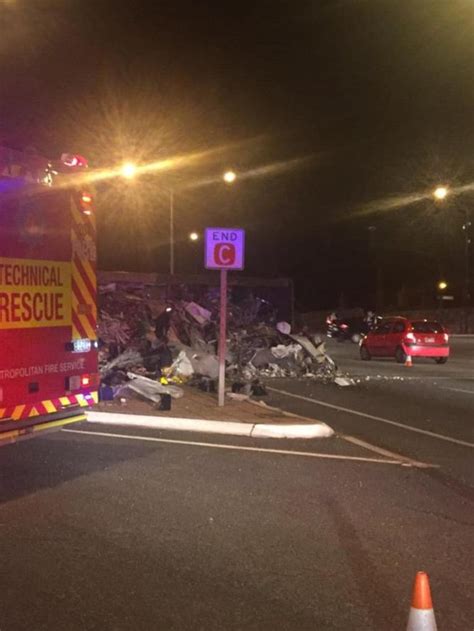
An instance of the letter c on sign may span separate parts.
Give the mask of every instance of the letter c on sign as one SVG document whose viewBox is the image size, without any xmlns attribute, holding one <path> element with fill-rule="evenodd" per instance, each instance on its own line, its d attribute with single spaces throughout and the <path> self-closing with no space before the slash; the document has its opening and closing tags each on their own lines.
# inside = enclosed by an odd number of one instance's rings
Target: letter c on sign
<svg viewBox="0 0 474 631">
<path fill-rule="evenodd" d="M 234 264 L 236 256 L 236 252 L 234 244 L 228 243 L 219 243 L 215 245 L 214 252 L 214 260 L 217 265 L 224 266 L 230 266 Z"/>
</svg>

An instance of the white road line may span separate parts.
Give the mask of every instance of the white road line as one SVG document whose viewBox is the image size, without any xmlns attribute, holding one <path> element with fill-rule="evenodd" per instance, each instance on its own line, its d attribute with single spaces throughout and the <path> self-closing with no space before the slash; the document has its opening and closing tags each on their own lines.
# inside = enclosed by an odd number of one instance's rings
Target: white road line
<svg viewBox="0 0 474 631">
<path fill-rule="evenodd" d="M 398 459 L 404 462 L 408 465 L 420 468 L 439 468 L 439 465 L 430 464 L 421 462 L 377 446 L 355 437 L 342 434 L 338 434 L 341 439 L 351 443 L 383 456 L 393 459 Z"/>
<path fill-rule="evenodd" d="M 81 430 L 62 430 L 69 433 L 120 439 L 135 440 L 145 442 L 154 442 L 172 444 L 183 445 L 240 451 L 244 451 L 275 454 L 302 457 L 336 460 L 354 461 L 381 464 L 387 464 L 407 466 L 407 463 L 403 460 L 395 460 L 376 458 L 370 458 L 354 456 L 346 456 L 335 454 L 327 454 L 311 452 L 296 451 L 277 449 L 268 449 L 255 447 L 204 442 L 190 441 L 152 437 L 101 432 Z"/>
<path fill-rule="evenodd" d="M 450 437 L 433 432 L 408 425 L 377 416 L 355 410 L 341 406 L 336 405 L 312 398 L 267 386 L 267 390 L 312 403 L 318 405 L 343 412 L 362 417 L 394 426 L 410 431 L 418 433 L 449 442 L 467 447 L 474 448 L 474 443 Z"/>
<path fill-rule="evenodd" d="M 458 392 L 467 394 L 474 395 L 474 391 L 472 390 L 468 390 L 450 387 L 442 387 L 442 389 Z"/>
</svg>

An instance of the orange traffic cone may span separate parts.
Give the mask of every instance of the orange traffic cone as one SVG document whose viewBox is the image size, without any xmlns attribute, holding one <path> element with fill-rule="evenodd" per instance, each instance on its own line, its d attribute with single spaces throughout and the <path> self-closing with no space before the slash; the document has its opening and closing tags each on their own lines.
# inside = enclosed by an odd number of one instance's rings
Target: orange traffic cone
<svg viewBox="0 0 474 631">
<path fill-rule="evenodd" d="M 406 358 L 405 363 L 405 367 L 412 367 L 413 365 L 412 359 L 411 355 L 407 355 Z"/>
<path fill-rule="evenodd" d="M 432 602 L 428 575 L 424 572 L 417 572 L 413 587 L 412 600 L 408 622 L 407 631 L 437 631 L 437 627 Z"/>
</svg>

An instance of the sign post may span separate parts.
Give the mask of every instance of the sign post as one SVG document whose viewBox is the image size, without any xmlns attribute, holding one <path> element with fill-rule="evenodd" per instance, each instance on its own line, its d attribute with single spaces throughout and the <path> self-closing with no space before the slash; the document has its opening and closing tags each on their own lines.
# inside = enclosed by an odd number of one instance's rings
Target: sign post
<svg viewBox="0 0 474 631">
<path fill-rule="evenodd" d="M 227 345 L 226 335 L 227 325 L 227 269 L 220 269 L 220 315 L 219 338 L 218 359 L 219 363 L 218 376 L 218 406 L 224 406 L 225 400 L 225 364 Z"/>
<path fill-rule="evenodd" d="M 225 400 L 225 368 L 227 324 L 227 270 L 243 270 L 244 266 L 245 232 L 241 229 L 215 228 L 206 228 L 205 235 L 205 265 L 206 269 L 220 270 L 220 316 L 218 357 L 219 361 L 218 380 L 218 406 L 224 406 Z"/>
</svg>

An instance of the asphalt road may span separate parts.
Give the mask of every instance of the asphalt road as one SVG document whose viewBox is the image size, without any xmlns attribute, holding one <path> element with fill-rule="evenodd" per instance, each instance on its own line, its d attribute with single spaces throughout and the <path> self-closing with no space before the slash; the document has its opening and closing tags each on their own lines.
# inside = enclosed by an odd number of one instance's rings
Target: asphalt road
<svg viewBox="0 0 474 631">
<path fill-rule="evenodd" d="M 412 458 L 439 465 L 443 480 L 469 495 L 474 487 L 474 337 L 451 339 L 451 356 L 447 365 L 437 365 L 431 360 L 415 360 L 413 367 L 407 368 L 389 359 L 373 359 L 369 362 L 362 362 L 358 356 L 358 346 L 349 342 L 341 344 L 329 341 L 328 350 L 340 368 L 356 379 L 356 386 L 349 387 L 326 386 L 307 381 L 281 380 L 270 382 L 271 394 L 269 402 L 306 416 L 317 418 L 328 423 L 335 431 L 355 436 L 376 445 Z"/>
<path fill-rule="evenodd" d="M 472 353 L 474 340 L 455 341 L 452 361 L 444 367 L 418 362 L 411 370 L 386 361 L 358 362 L 355 345 L 336 345 L 331 350 L 342 368 L 356 376 L 357 386 L 345 388 L 302 382 L 273 382 L 270 400 L 287 408 L 328 422 L 340 434 L 334 438 L 310 441 L 258 440 L 177 433 L 90 424 L 1 448 L 0 515 L 2 571 L 0 575 L 0 631 L 111 630 L 313 630 L 398 631 L 406 627 L 412 580 L 417 569 L 429 572 L 439 630 L 473 630 L 474 610 L 472 595 L 473 507 L 472 427 L 474 396 Z M 423 469 L 381 452 L 381 448 L 434 466 Z M 348 441 L 346 435 L 366 441 L 365 447 Z"/>
<path fill-rule="evenodd" d="M 337 438 L 296 444 L 289 441 L 253 441 L 227 437 L 217 445 L 189 443 L 216 443 L 215 437 L 107 428 L 84 424 L 77 429 L 88 433 L 65 431 L 1 448 L 2 472 L 0 514 L 2 571 L 0 575 L 0 627 L 2 631 L 167 629 L 186 630 L 331 630 L 398 631 L 406 626 L 413 575 L 419 568 L 429 571 L 439 628 L 463 631 L 472 628 L 472 574 L 468 556 L 472 540 L 472 508 L 425 470 L 386 462 L 368 450 L 362 450 Z M 368 456 L 367 461 L 319 458 L 317 453 L 327 456 Z M 288 455 L 266 450 L 276 448 L 303 452 Z M 256 451 L 240 450 L 237 446 L 253 447 Z"/>
</svg>

